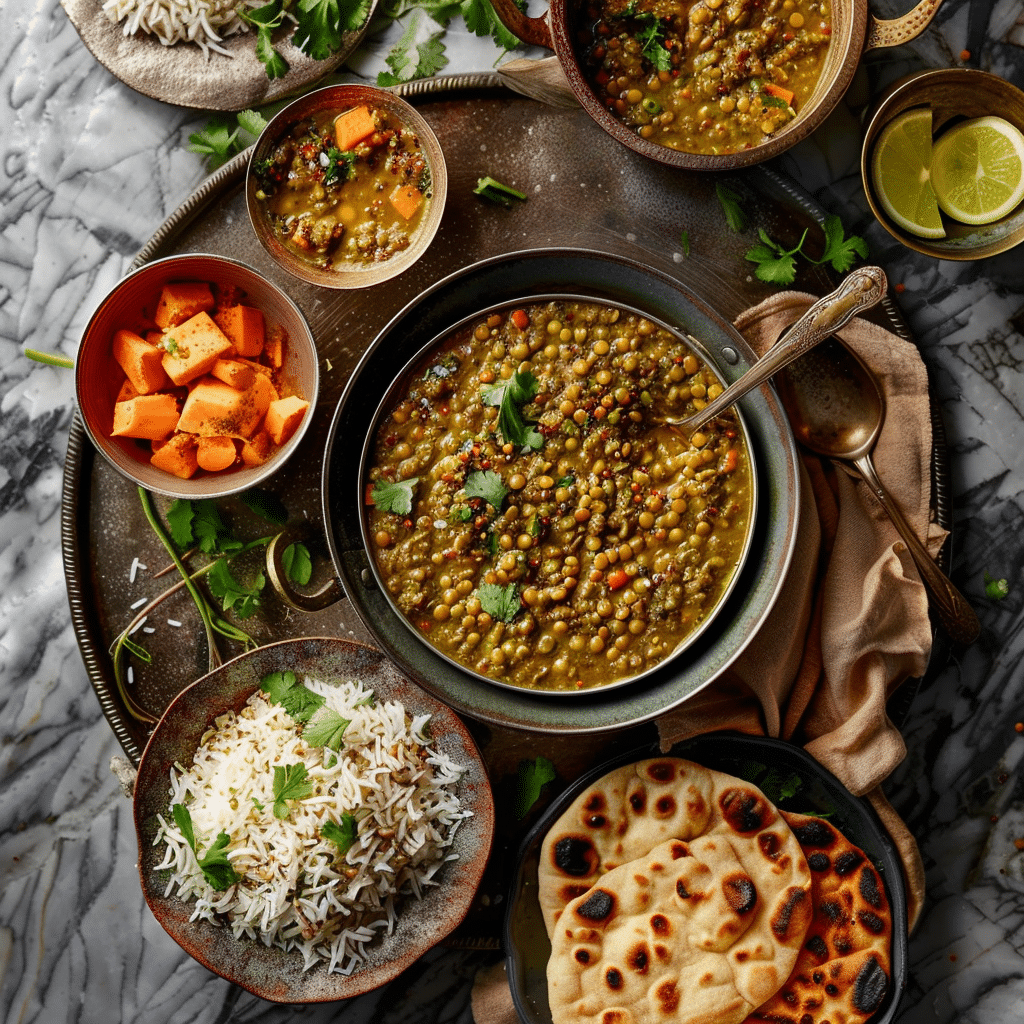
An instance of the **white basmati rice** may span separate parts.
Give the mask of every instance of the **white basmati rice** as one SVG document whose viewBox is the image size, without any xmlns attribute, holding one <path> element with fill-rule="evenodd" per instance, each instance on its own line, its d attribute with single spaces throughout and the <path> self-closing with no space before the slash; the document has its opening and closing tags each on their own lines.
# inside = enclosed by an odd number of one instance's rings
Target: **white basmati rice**
<svg viewBox="0 0 1024 1024">
<path fill-rule="evenodd" d="M 460 822 L 473 813 L 462 808 L 456 791 L 464 770 L 430 742 L 427 716 L 410 717 L 400 703 L 368 704 L 372 694 L 358 680 L 330 686 L 307 678 L 304 685 L 325 697 L 328 705 L 349 721 L 340 754 L 307 745 L 286 711 L 257 691 L 240 714 L 224 714 L 205 735 L 191 767 L 171 770 L 170 802 L 187 806 L 201 857 L 222 831 L 231 837 L 226 856 L 241 880 L 220 893 L 205 881 L 194 851 L 176 826 L 171 812 L 161 820 L 156 842 L 167 846 L 158 870 L 171 870 L 166 892 L 196 901 L 192 917 L 228 926 L 236 938 L 244 936 L 302 954 L 305 969 L 322 962 L 332 971 L 347 975 L 365 959 L 367 944 L 381 931 L 392 932 L 400 900 L 420 897 L 436 880 Z M 287 802 L 287 817 L 274 817 L 273 767 L 303 763 L 314 786 L 311 796 Z M 326 821 L 340 822 L 344 813 L 358 819 L 357 839 L 344 856 L 320 833 Z"/>
<path fill-rule="evenodd" d="M 192 42 L 199 45 L 208 59 L 211 50 L 231 57 L 231 52 L 221 45 L 224 37 L 248 30 L 248 26 L 238 13 L 239 9 L 261 6 L 266 0 L 104 0 L 103 9 L 111 23 L 124 23 L 123 33 L 127 36 L 140 31 L 153 35 L 164 45 L 168 46 L 181 42 Z"/>
</svg>

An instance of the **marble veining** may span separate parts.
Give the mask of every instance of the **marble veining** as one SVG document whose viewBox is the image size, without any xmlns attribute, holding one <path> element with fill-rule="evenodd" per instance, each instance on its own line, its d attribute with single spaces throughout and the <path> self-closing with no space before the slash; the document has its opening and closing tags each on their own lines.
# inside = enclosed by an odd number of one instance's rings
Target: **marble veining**
<svg viewBox="0 0 1024 1024">
<path fill-rule="evenodd" d="M 122 274 L 153 232 L 206 175 L 201 160 L 185 146 L 205 117 L 137 95 L 95 62 L 55 0 L 12 0 L 0 6 L 0 988 L 0 1024 L 54 1024 L 62 1021 L 185 1024 L 371 1021 L 389 1024 L 469 1024 L 469 980 L 495 953 L 434 951 L 383 991 L 346 1003 L 302 1008 L 269 1004 L 226 983 L 193 961 L 166 936 L 144 904 L 138 883 L 131 811 L 107 765 L 120 751 L 88 681 L 71 626 L 61 555 L 60 512 L 62 469 L 74 404 L 72 375 L 26 359 L 25 347 L 71 355 L 94 304 Z M 885 788 L 920 843 L 930 887 L 923 920 L 911 940 L 911 981 L 898 1017 L 902 1024 L 1018 1024 L 1024 1017 L 1024 883 L 1007 865 L 1015 839 L 1024 840 L 1024 738 L 1013 726 L 1024 718 L 1024 267 L 1020 249 L 982 263 L 938 262 L 905 250 L 871 220 L 859 181 L 859 142 L 865 111 L 884 86 L 911 69 L 956 64 L 982 22 L 981 44 L 967 60 L 1024 85 L 1024 10 L 1019 0 L 986 3 L 946 0 L 929 31 L 909 45 L 868 55 L 845 100 L 816 135 L 779 161 L 779 167 L 864 238 L 899 290 L 898 302 L 924 355 L 948 435 L 954 526 L 952 575 L 982 617 L 983 636 L 971 649 L 937 663 L 917 693 L 902 727 L 909 753 Z M 448 36 L 449 72 L 488 71 L 500 57 L 491 43 L 454 26 Z M 399 31 L 393 26 L 369 36 L 346 70 L 373 80 Z M 985 597 L 985 574 L 1010 580 L 1010 594 L 999 603 Z"/>
</svg>

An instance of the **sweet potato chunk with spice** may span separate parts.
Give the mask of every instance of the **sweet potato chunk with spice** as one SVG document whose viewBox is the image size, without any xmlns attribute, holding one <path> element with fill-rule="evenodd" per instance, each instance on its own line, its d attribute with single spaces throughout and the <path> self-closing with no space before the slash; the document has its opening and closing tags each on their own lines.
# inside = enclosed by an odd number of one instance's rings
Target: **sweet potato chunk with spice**
<svg viewBox="0 0 1024 1024">
<path fill-rule="evenodd" d="M 174 384 L 182 385 L 208 372 L 217 360 L 232 350 L 232 343 L 206 312 L 200 312 L 168 333 L 169 350 L 165 352 L 162 361 L 163 367 Z"/>
<path fill-rule="evenodd" d="M 151 464 L 182 479 L 190 479 L 199 469 L 197 457 L 198 440 L 193 434 L 179 433 L 173 435 L 170 439 L 155 450 L 150 458 Z"/>
<path fill-rule="evenodd" d="M 139 394 L 150 394 L 170 386 L 170 381 L 162 365 L 163 350 L 154 346 L 133 331 L 122 329 L 115 332 L 112 343 L 112 351 L 115 359 Z"/>
<path fill-rule="evenodd" d="M 263 349 L 266 328 L 262 310 L 240 304 L 219 309 L 214 315 L 214 320 L 231 342 L 237 354 L 244 357 L 253 358 L 259 356 Z"/>
<path fill-rule="evenodd" d="M 158 326 L 165 329 L 178 326 L 202 311 L 208 311 L 214 307 L 215 301 L 210 285 L 205 282 L 169 282 L 162 289 L 154 315 L 154 320 Z"/>
<path fill-rule="evenodd" d="M 152 395 L 141 395 L 123 402 L 115 403 L 112 436 L 120 436 L 151 440 L 158 440 L 168 437 L 174 430 L 179 418 L 179 411 L 177 402 L 173 396 L 168 394 L 156 394 Z"/>
</svg>

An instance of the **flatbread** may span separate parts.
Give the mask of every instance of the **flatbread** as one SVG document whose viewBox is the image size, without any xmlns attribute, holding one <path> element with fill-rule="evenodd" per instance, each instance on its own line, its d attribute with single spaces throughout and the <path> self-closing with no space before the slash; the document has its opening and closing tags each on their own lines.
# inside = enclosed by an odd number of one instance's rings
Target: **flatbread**
<svg viewBox="0 0 1024 1024">
<path fill-rule="evenodd" d="M 798 883 L 809 889 L 809 877 L 799 845 L 773 805 L 750 783 L 679 758 L 664 757 L 628 764 L 605 775 L 583 791 L 554 824 L 543 840 L 538 868 L 538 897 L 549 938 L 564 907 L 594 885 L 607 871 L 645 856 L 667 839 L 692 840 L 700 836 L 720 836 L 742 851 L 741 862 L 764 894 Z"/>
<path fill-rule="evenodd" d="M 811 871 L 814 916 L 792 974 L 780 991 L 746 1018 L 750 1024 L 862 1024 L 879 1008 L 890 984 L 892 928 L 892 912 L 880 877 L 866 854 L 823 818 L 781 812 L 804 851 Z"/>
<path fill-rule="evenodd" d="M 547 974 L 552 1024 L 740 1024 L 749 1013 L 773 994 L 791 973 L 811 918 L 808 872 L 801 859 L 789 858 L 785 871 L 761 873 L 768 883 L 762 888 L 746 869 L 751 843 L 715 833 L 686 842 L 672 838 L 645 856 L 607 871 L 592 888 L 568 903 L 555 925 Z"/>
</svg>

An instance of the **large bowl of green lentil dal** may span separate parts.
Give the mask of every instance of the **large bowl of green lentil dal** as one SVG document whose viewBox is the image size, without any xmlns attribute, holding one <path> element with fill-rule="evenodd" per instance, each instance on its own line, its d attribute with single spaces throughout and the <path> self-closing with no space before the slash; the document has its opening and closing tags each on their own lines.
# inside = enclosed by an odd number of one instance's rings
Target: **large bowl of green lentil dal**
<svg viewBox="0 0 1024 1024">
<path fill-rule="evenodd" d="M 721 674 L 750 641 L 777 598 L 795 544 L 799 486 L 794 441 L 774 395 L 764 388 L 689 438 L 657 422 L 658 414 L 696 409 L 756 359 L 734 328 L 675 282 L 629 259 L 555 248 L 486 260 L 439 282 L 397 316 L 371 346 L 350 379 L 334 416 L 324 467 L 324 514 L 331 554 L 347 595 L 379 644 L 423 685 L 459 710 L 485 721 L 550 731 L 592 731 L 645 720 L 674 706 Z"/>
<path fill-rule="evenodd" d="M 869 12 L 867 0 L 551 0 L 546 16 L 530 17 L 512 0 L 492 0 L 499 18 L 522 41 L 554 49 L 569 86 L 582 106 L 600 127 L 636 152 L 665 164 L 696 170 L 726 170 L 750 165 L 772 158 L 807 137 L 824 121 L 848 88 L 864 51 L 907 42 L 925 29 L 942 0 L 925 0 L 903 17 L 882 22 Z"/>
</svg>

